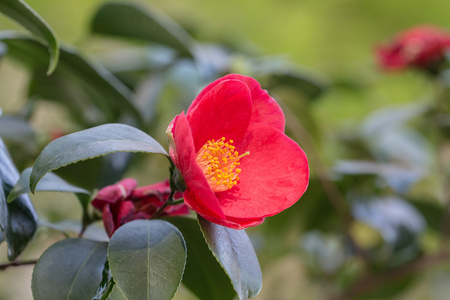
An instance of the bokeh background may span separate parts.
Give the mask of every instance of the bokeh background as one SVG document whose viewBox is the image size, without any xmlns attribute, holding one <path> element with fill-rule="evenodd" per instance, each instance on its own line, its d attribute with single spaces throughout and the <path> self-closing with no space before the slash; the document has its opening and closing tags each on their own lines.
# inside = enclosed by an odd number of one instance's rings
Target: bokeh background
<svg viewBox="0 0 450 300">
<path fill-rule="evenodd" d="M 209 1 L 199 0 L 167 1 L 139 1 L 142 6 L 156 8 L 177 22 L 199 42 L 228 46 L 278 64 L 288 64 L 324 88 L 323 92 L 313 99 L 288 88 L 272 89 L 271 94 L 280 100 L 288 118 L 287 133 L 304 148 L 311 160 L 312 181 L 309 189 L 299 202 L 285 212 L 269 219 L 261 226 L 248 230 L 260 260 L 263 272 L 263 290 L 255 299 L 330 299 L 344 291 L 364 273 L 361 261 L 349 247 L 345 231 L 349 229 L 356 242 L 370 251 L 375 260 L 371 266 L 379 270 L 396 264 L 407 263 L 437 248 L 440 238 L 436 230 L 432 230 L 423 210 L 417 215 L 396 202 L 381 207 L 388 213 L 399 210 L 400 217 L 394 214 L 393 219 L 406 218 L 406 235 L 415 233 L 413 241 L 407 239 L 407 246 L 391 245 L 385 231 L 394 230 L 396 236 L 405 237 L 398 231 L 401 226 L 386 229 L 370 219 L 379 211 L 369 209 L 363 217 L 353 205 L 349 210 L 357 220 L 346 226 L 332 204 L 320 178 L 324 171 L 345 205 L 358 194 L 367 197 L 415 198 L 438 212 L 429 219 L 438 219 L 443 206 L 439 201 L 438 180 L 432 176 L 436 169 L 432 141 L 428 141 L 427 122 L 414 120 L 420 110 L 420 104 L 434 97 L 434 86 L 426 76 L 416 71 L 385 73 L 376 63 L 374 49 L 400 31 L 419 24 L 431 24 L 450 29 L 450 4 L 440 0 L 419 1 L 351 0 L 294 1 L 290 0 Z M 90 30 L 91 21 L 98 7 L 106 2 L 98 0 L 28 0 L 29 4 L 50 24 L 63 44 L 74 45 L 84 54 L 101 62 L 108 62 L 106 54 L 109 50 L 126 48 L 126 43 L 93 35 Z M 443 263 L 426 270 L 413 271 L 398 284 L 365 296 L 371 299 L 448 299 L 450 274 Z M 30 121 L 38 141 L 35 149 L 30 149 L 31 157 L 50 141 L 52 134 L 73 132 L 81 129 L 60 104 L 48 101 L 38 101 Z M 0 106 L 6 114 L 19 114 L 28 101 L 26 87 L 30 79 L 28 70 L 15 60 L 7 57 L 0 61 Z M 398 156 L 403 156 L 406 165 L 412 160 L 420 162 L 420 176 L 407 171 L 415 179 L 407 181 L 407 191 L 399 192 L 398 183 L 373 173 L 359 177 L 346 176 L 355 170 L 343 163 L 349 160 L 399 161 Z M 49 222 L 78 218 L 81 211 L 74 196 L 46 193 L 31 197 L 39 215 Z M 0 299 L 31 299 L 30 283 L 32 268 L 25 266 L 0 272 Z M 164 94 L 158 109 L 159 118 L 151 134 L 165 146 L 164 130 L 174 115 L 187 108 L 192 91 L 186 93 L 170 90 Z M 150 184 L 167 176 L 164 159 L 142 158 L 143 163 L 134 165 L 125 175 L 137 178 L 140 185 Z M 30 248 L 25 251 L 23 258 L 36 258 L 48 245 L 63 237 L 50 230 L 40 229 Z M 397 123 L 408 124 L 391 139 L 369 139 L 378 123 Z M 248 71 L 245 54 L 232 57 L 233 70 L 257 77 L 258 71 Z M 414 136 L 395 149 L 394 155 L 382 146 L 406 137 Z M 19 29 L 17 25 L 0 15 L 0 29 Z M 174 299 L 197 299 L 188 291 L 181 287 Z M 20 169 L 30 166 L 30 160 L 20 161 L 20 157 L 11 151 Z M 0 247 L 2 257 L 6 257 L 6 247 L 4 242 Z M 410 242 L 418 246 L 410 250 Z M 184 80 L 180 74 L 177 85 Z M 113 299 L 121 299 L 116 292 Z"/>
</svg>

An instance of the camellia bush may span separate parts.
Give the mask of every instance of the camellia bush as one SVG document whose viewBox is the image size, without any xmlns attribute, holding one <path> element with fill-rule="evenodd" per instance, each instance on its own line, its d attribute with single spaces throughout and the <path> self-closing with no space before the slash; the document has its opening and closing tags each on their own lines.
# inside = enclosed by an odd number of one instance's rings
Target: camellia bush
<svg viewBox="0 0 450 300">
<path fill-rule="evenodd" d="M 17 21 L 32 33 L 32 37 L 13 32 L 3 33 L 0 39 L 6 53 L 29 66 L 34 72 L 29 94 L 62 101 L 80 125 L 90 128 L 56 138 L 41 151 L 32 167 L 19 174 L 2 142 L 1 179 L 3 188 L 1 228 L 8 247 L 8 259 L 14 263 L 2 267 L 21 265 L 16 260 L 32 238 L 38 226 L 38 217 L 27 194 L 39 191 L 71 192 L 77 195 L 83 210 L 78 237 L 66 238 L 51 245 L 35 263 L 31 285 L 34 299 L 107 299 L 115 285 L 127 299 L 171 299 L 182 281 L 197 296 L 204 299 L 245 299 L 258 295 L 262 285 L 261 269 L 251 242 L 243 229 L 261 224 L 265 218 L 279 213 L 296 203 L 305 191 L 309 180 L 308 160 L 300 146 L 285 134 L 285 118 L 279 105 L 254 78 L 235 74 L 227 75 L 207 85 L 195 98 L 187 110 L 174 117 L 165 131 L 170 145 L 168 154 L 160 143 L 143 131 L 152 124 L 151 107 L 137 107 L 131 90 L 110 72 L 80 56 L 75 49 L 60 47 L 50 27 L 23 1 L 5 1 L 0 6 L 0 11 Z M 135 33 L 167 47 L 164 51 L 173 55 L 173 59 L 155 71 L 163 73 L 179 60 L 191 63 L 193 71 L 202 68 L 211 73 L 203 75 L 199 84 L 217 76 L 219 72 L 214 70 L 214 62 L 203 61 L 202 46 L 188 39 L 187 34 L 170 21 L 151 12 L 147 13 L 133 5 L 114 3 L 103 6 L 94 18 L 93 31 L 119 35 Z M 167 180 L 142 187 L 132 178 L 124 178 L 95 192 L 70 184 L 52 171 L 78 162 L 120 152 L 157 154 L 166 158 L 167 168 L 154 171 L 166 173 Z M 84 232 L 101 217 L 109 240 L 105 242 L 84 238 Z M 128 153 L 123 164 L 114 169 L 115 158 L 104 160 L 102 168 L 109 169 L 108 180 L 120 178 L 132 158 Z M 114 28 L 113 15 L 121 19 L 131 27 Z M 95 126 L 104 122 L 115 122 Z"/>
<path fill-rule="evenodd" d="M 1 272 L 32 266 L 31 292 L 34 299 L 173 299 L 182 286 L 198 299 L 224 300 L 257 298 L 266 299 L 389 299 L 413 291 L 418 282 L 428 282 L 433 299 L 446 299 L 445 280 L 449 278 L 450 196 L 448 186 L 450 165 L 448 106 L 450 32 L 427 24 L 406 30 L 376 48 L 375 55 L 383 76 L 412 72 L 430 87 L 430 97 L 401 106 L 390 106 L 366 116 L 350 133 L 330 137 L 313 115 L 323 96 L 344 89 L 364 98 L 371 88 L 334 82 L 283 59 L 263 56 L 253 50 L 228 42 L 205 43 L 153 7 L 123 2 L 106 2 L 92 15 L 89 41 L 101 50 L 94 53 L 61 43 L 45 20 L 22 0 L 0 0 L 0 14 L 21 26 L 21 30 L 0 31 L 0 62 L 8 59 L 23 67 L 30 78 L 23 87 L 26 100 L 19 112 L 0 115 L 0 241 L 7 246 L 7 262 L 0 264 Z M 33 201 L 36 192 L 74 194 L 82 212 L 77 220 L 52 222 Z M 69 131 L 61 124 L 40 137 L 31 121 L 42 101 L 58 107 L 72 125 Z M 278 278 L 262 288 L 267 265 L 289 255 L 291 260 Z M 58 233 L 33 260 L 22 256 L 50 231 Z M 301 277 L 315 287 L 315 292 L 307 291 Z"/>
</svg>

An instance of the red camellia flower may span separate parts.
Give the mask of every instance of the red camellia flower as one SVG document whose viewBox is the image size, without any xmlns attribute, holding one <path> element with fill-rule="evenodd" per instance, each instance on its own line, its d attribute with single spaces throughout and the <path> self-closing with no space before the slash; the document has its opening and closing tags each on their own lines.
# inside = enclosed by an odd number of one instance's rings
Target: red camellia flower
<svg viewBox="0 0 450 300">
<path fill-rule="evenodd" d="M 450 36 L 448 32 L 436 27 L 430 26 L 419 26 L 410 29 L 399 34 L 394 41 L 387 45 L 379 47 L 377 51 L 378 60 L 383 67 L 390 70 L 402 69 L 408 67 L 428 68 L 441 59 L 444 55 L 445 51 L 449 49 L 450 45 Z"/>
<path fill-rule="evenodd" d="M 306 190 L 309 178 L 309 170 L 306 155 L 298 144 L 284 134 L 285 119 L 281 108 L 253 78 L 232 74 L 217 80 L 210 84 L 198 95 L 189 108 L 186 115 L 184 112 L 174 118 L 167 131 L 170 142 L 170 155 L 183 179 L 186 187 L 183 196 L 186 204 L 204 218 L 212 222 L 235 229 L 241 229 L 262 223 L 265 217 L 274 215 L 293 205 Z"/>
<path fill-rule="evenodd" d="M 92 203 L 94 207 L 102 211 L 103 222 L 107 233 L 110 236 L 122 225 L 133 220 L 140 219 L 150 219 L 155 213 L 166 201 L 170 194 L 170 188 L 168 180 L 151 185 L 136 188 L 137 182 L 131 178 L 126 178 L 116 184 L 105 187 L 99 191 Z M 167 206 L 160 216 L 189 214 L 189 210 L 183 202 L 182 204 Z M 175 198 L 181 198 L 182 194 L 179 192 L 175 193 Z"/>
</svg>

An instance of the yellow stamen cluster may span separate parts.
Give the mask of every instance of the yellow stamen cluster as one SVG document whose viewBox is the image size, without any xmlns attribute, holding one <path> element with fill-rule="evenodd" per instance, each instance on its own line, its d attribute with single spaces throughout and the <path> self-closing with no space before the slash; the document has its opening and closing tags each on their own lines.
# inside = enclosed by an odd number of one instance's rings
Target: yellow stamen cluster
<svg viewBox="0 0 450 300">
<path fill-rule="evenodd" d="M 219 140 L 215 141 L 214 139 L 207 141 L 197 153 L 196 161 L 198 165 L 202 170 L 209 184 L 214 192 L 229 190 L 236 185 L 239 180 L 238 174 L 241 172 L 241 168 L 237 168 L 240 164 L 239 160 L 243 157 L 250 154 L 249 150 L 240 155 L 235 149 L 232 139 L 225 143 L 225 137 L 223 137 Z"/>
</svg>

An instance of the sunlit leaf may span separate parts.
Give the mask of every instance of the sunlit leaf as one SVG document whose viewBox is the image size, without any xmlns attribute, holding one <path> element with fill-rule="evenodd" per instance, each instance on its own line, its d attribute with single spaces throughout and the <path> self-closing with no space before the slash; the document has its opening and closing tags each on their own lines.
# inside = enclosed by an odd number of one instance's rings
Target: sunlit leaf
<svg viewBox="0 0 450 300">
<path fill-rule="evenodd" d="M 43 150 L 37 159 L 32 171 L 30 178 L 30 190 L 34 193 L 37 184 L 45 174 L 64 166 L 84 160 L 101 156 L 116 152 L 138 152 L 162 154 L 168 156 L 163 147 L 155 140 L 145 133 L 133 127 L 122 124 L 106 124 L 81 131 L 64 136 L 49 143 Z"/>
<path fill-rule="evenodd" d="M 431 107 L 428 102 L 421 102 L 407 105 L 385 107 L 374 112 L 365 120 L 363 125 L 361 129 L 362 134 L 369 136 L 375 134 L 379 131 L 391 128 L 395 126 L 399 126 L 403 125 L 414 118 L 419 116 L 429 111 Z"/>
<path fill-rule="evenodd" d="M 6 198 L 19 178 L 19 173 L 14 165 L 2 140 L 0 138 L 0 226 L 8 245 L 8 259 L 13 260 L 22 252 L 35 233 L 37 226 L 37 215 L 31 202 L 27 194 L 19 196 L 17 200 L 12 203 L 7 203 Z"/>
<path fill-rule="evenodd" d="M 306 233 L 301 240 L 301 248 L 306 251 L 307 256 L 305 260 L 307 261 L 309 266 L 327 275 L 336 274 L 339 269 L 343 266 L 346 261 L 347 255 L 345 247 L 346 246 L 343 240 L 339 235 L 327 234 L 317 230 L 313 230 Z"/>
<path fill-rule="evenodd" d="M 59 53 L 59 43 L 53 31 L 43 18 L 36 13 L 28 4 L 21 0 L 2 0 L 0 3 L 0 12 L 14 20 L 31 32 L 41 41 L 46 44 L 50 53 L 50 60 L 47 72 L 47 74 L 51 74 L 55 69 L 58 63 Z"/>
<path fill-rule="evenodd" d="M 137 220 L 125 224 L 118 229 L 112 236 L 108 249 L 108 259 L 113 278 L 119 288 L 127 299 L 143 299 L 166 300 L 172 299 L 181 281 L 186 260 L 186 246 L 183 237 L 177 228 L 168 222 L 160 220 Z"/>
<path fill-rule="evenodd" d="M 82 229 L 82 225 L 80 221 L 76 220 L 65 220 L 54 223 L 51 223 L 41 219 L 39 221 L 39 227 L 46 227 L 58 231 L 62 233 L 67 237 L 77 237 Z M 102 242 L 109 242 L 109 237 L 106 232 L 104 228 L 103 224 L 94 223 L 88 226 L 85 230 L 83 234 L 83 238 L 95 241 Z"/>
<path fill-rule="evenodd" d="M 106 3 L 98 10 L 92 21 L 92 31 L 96 33 L 108 35 L 139 39 L 168 46 L 178 51 L 180 55 L 191 56 L 191 49 L 193 41 L 187 32 L 172 20 L 147 4 L 144 8 L 133 3 Z"/>
<path fill-rule="evenodd" d="M 3 115 L 0 119 L 0 135 L 4 140 L 11 141 L 24 147 L 31 148 L 34 150 L 36 149 L 35 135 L 29 123 L 24 120 L 14 116 L 8 115 Z"/>
<path fill-rule="evenodd" d="M 254 249 L 252 244 L 244 230 L 237 230 L 221 226 L 210 222 L 199 216 L 199 224 L 208 245 L 210 249 L 224 269 L 231 280 L 235 290 L 238 295 L 240 300 L 251 298 L 258 295 L 262 286 L 262 275 L 259 263 Z"/>
<path fill-rule="evenodd" d="M 356 219 L 366 223 L 378 230 L 385 241 L 393 247 L 404 246 L 404 239 L 408 238 L 410 243 L 415 240 L 417 235 L 423 231 L 425 227 L 425 221 L 422 215 L 409 203 L 401 199 L 392 197 L 380 198 L 375 197 L 368 199 L 362 199 L 353 203 L 352 212 Z"/>
<path fill-rule="evenodd" d="M 51 173 L 47 173 L 42 179 L 36 187 L 36 191 L 47 191 L 62 192 L 77 193 L 90 194 L 87 190 L 71 185 L 55 174 Z M 18 181 L 8 196 L 7 201 L 11 202 L 21 195 L 26 193 L 30 193 L 29 183 L 31 174 L 32 168 L 27 168 L 21 173 Z"/>
<path fill-rule="evenodd" d="M 0 60 L 5 54 L 6 56 L 7 51 L 7 47 L 4 43 L 0 42 Z"/>
<path fill-rule="evenodd" d="M 201 232 L 199 226 L 198 221 L 194 219 L 183 217 L 169 217 L 165 219 L 174 225 L 181 231 L 186 243 L 188 254 L 182 283 L 196 295 L 199 299 L 220 300 L 232 300 L 236 294 L 230 280 L 218 262 L 209 249 Z"/>
<path fill-rule="evenodd" d="M 355 175 L 360 175 L 365 174 L 376 175 L 382 178 L 395 190 L 400 193 L 406 193 L 412 185 L 421 179 L 426 174 L 424 170 L 417 166 L 406 166 L 389 163 L 381 163 L 369 161 L 353 160 L 338 160 L 334 168 L 335 171 L 342 174 Z"/>
<path fill-rule="evenodd" d="M 96 293 L 98 287 L 102 281 L 102 275 L 107 257 L 107 243 L 90 241 L 85 239 L 65 239 L 54 244 L 47 249 L 39 259 L 34 269 L 32 279 L 32 285 L 33 299 L 38 300 L 56 299 L 91 300 Z"/>
</svg>

